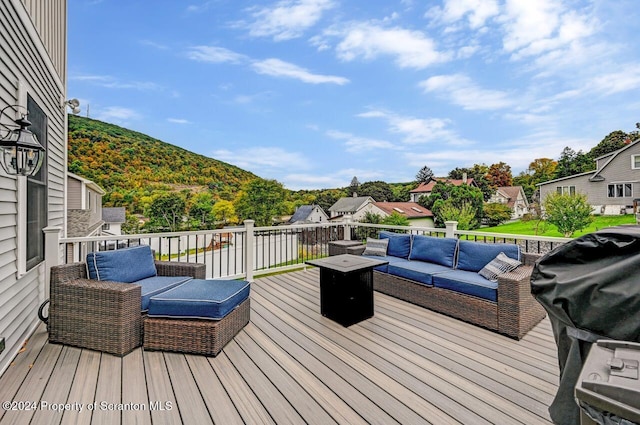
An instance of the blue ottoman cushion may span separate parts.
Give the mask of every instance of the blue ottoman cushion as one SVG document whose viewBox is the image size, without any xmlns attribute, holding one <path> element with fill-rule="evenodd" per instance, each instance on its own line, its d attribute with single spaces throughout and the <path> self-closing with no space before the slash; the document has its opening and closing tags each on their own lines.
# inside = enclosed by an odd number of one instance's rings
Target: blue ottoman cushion
<svg viewBox="0 0 640 425">
<path fill-rule="evenodd" d="M 191 277 L 183 276 L 155 276 L 137 281 L 134 283 L 141 286 L 141 307 L 142 311 L 148 310 L 150 299 L 152 297 L 186 282 L 192 279 Z"/>
<path fill-rule="evenodd" d="M 150 298 L 148 316 L 153 317 L 193 318 L 221 320 L 242 302 L 249 297 L 250 283 L 242 280 L 209 280 L 193 279 L 174 288 Z"/>
</svg>

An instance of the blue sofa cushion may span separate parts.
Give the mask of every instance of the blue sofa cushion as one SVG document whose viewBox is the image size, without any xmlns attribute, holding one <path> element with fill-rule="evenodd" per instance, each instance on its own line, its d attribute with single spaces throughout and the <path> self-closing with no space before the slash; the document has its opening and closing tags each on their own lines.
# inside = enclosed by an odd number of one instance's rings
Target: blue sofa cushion
<svg viewBox="0 0 640 425">
<path fill-rule="evenodd" d="M 141 286 L 141 297 L 142 295 L 141 307 L 142 311 L 148 310 L 150 298 L 163 292 L 173 288 L 192 279 L 191 277 L 181 276 L 154 276 L 147 278 L 134 282 Z"/>
<path fill-rule="evenodd" d="M 494 244 L 488 243 L 475 242 L 460 240 L 458 244 L 458 259 L 456 269 L 467 271 L 478 272 L 502 252 L 508 257 L 516 260 L 520 260 L 520 250 L 518 245 L 514 244 L 506 244 L 498 243 Z"/>
<path fill-rule="evenodd" d="M 437 264 L 451 268 L 453 268 L 454 264 L 456 249 L 458 240 L 454 238 L 441 238 L 419 235 L 414 235 L 412 243 L 411 252 L 409 258 L 411 260 L 424 261 Z"/>
<path fill-rule="evenodd" d="M 378 261 L 386 261 L 389 263 L 374 267 L 374 270 L 377 271 L 387 273 L 388 271 L 388 265 L 391 264 L 403 263 L 407 263 L 410 261 L 405 259 L 397 257 L 390 256 L 388 255 L 384 257 L 376 256 L 365 255 L 363 253 L 362 257 L 366 257 Z"/>
<path fill-rule="evenodd" d="M 250 283 L 242 280 L 209 280 L 193 279 L 174 288 L 152 297 L 149 304 L 149 316 L 156 317 L 189 318 L 195 318 L 221 320 L 241 303 L 249 297 Z"/>
<path fill-rule="evenodd" d="M 492 282 L 479 275 L 478 273 L 459 270 L 455 270 L 444 273 L 437 274 L 433 276 L 433 285 L 436 287 L 450 290 L 484 299 L 495 302 L 497 302 L 497 282 Z"/>
<path fill-rule="evenodd" d="M 405 261 L 405 262 L 390 264 L 388 267 L 388 273 L 397 276 L 431 286 L 433 283 L 433 276 L 439 273 L 450 271 L 451 268 L 437 264 L 419 261 Z"/>
<path fill-rule="evenodd" d="M 411 248 L 411 234 L 400 234 L 386 231 L 382 231 L 379 235 L 379 239 L 389 239 L 389 242 L 387 250 L 387 255 L 407 259 L 409 256 Z"/>
<path fill-rule="evenodd" d="M 149 277 L 155 276 L 157 273 L 152 252 L 150 246 L 139 246 L 111 251 L 104 251 L 94 252 L 87 254 L 86 261 L 89 277 L 92 279 L 131 283 Z"/>
</svg>

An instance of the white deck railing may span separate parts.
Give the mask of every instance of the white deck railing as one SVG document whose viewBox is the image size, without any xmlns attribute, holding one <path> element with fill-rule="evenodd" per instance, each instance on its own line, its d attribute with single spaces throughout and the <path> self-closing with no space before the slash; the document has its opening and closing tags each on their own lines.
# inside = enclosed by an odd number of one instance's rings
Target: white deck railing
<svg viewBox="0 0 640 425">
<path fill-rule="evenodd" d="M 518 243 L 524 252 L 545 253 L 571 239 L 456 230 L 457 222 L 448 222 L 446 228 L 394 226 L 359 223 L 327 223 L 265 227 L 254 227 L 254 220 L 246 220 L 244 226 L 198 231 L 75 238 L 62 238 L 60 228 L 45 228 L 45 259 L 48 276 L 51 265 L 83 261 L 88 252 L 118 249 L 138 245 L 149 245 L 154 251 L 158 259 L 206 264 L 206 278 L 241 278 L 252 280 L 257 275 L 304 267 L 306 261 L 327 256 L 330 241 L 345 239 L 365 240 L 368 236 L 375 237 L 380 230 L 392 230 L 398 232 L 445 237 L 454 237 L 489 243 Z"/>
</svg>

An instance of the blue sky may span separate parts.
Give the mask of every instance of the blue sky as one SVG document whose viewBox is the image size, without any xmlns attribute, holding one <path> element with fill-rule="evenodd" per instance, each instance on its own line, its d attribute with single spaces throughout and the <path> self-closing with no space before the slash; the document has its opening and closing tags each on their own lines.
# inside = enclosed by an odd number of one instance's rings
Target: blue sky
<svg viewBox="0 0 640 425">
<path fill-rule="evenodd" d="M 637 0 L 354 0 L 210 1 L 128 0 L 68 0 L 68 98 L 79 98 L 83 115 L 114 123 L 275 180 L 294 190 L 345 187 L 355 175 L 362 182 L 378 180 L 389 182 L 410 182 L 425 164 L 441 177 L 456 167 L 507 162 L 516 176 L 535 158 L 558 158 L 564 146 L 587 151 L 613 130 L 633 131 L 640 118 L 640 57 Z"/>
</svg>

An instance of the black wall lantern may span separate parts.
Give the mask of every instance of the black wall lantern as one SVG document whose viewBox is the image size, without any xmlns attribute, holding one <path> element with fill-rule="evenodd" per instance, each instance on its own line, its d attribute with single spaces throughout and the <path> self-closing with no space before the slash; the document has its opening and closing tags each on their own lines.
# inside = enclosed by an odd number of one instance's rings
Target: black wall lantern
<svg viewBox="0 0 640 425">
<path fill-rule="evenodd" d="M 21 117 L 12 121 L 14 123 L 9 125 L 1 124 L 8 132 L 5 137 L 0 138 L 0 164 L 7 174 L 14 175 L 33 176 L 38 172 L 43 162 L 45 154 L 45 149 L 38 141 L 35 135 L 26 128 L 32 124 L 27 120 L 28 112 L 25 108 L 17 105 L 11 105 L 4 108 L 0 113 L 1 118 L 7 108 L 13 108 Z M 25 109 L 25 113 L 20 112 L 20 109 Z"/>
</svg>

